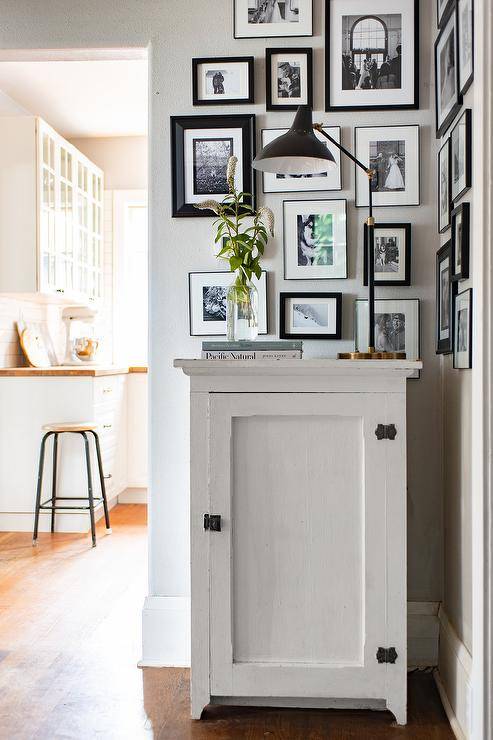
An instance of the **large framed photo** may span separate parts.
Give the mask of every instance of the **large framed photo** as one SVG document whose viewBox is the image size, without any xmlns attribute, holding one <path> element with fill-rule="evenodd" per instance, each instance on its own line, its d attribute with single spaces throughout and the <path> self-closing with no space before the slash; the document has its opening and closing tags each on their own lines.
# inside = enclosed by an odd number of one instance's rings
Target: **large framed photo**
<svg viewBox="0 0 493 740">
<path fill-rule="evenodd" d="M 374 228 L 374 281 L 376 286 L 409 286 L 411 282 L 411 223 L 377 223 Z M 368 285 L 368 228 L 365 223 L 364 228 L 364 285 Z"/>
<path fill-rule="evenodd" d="M 280 293 L 280 339 L 314 339 L 337 340 L 342 338 L 342 293 Z"/>
<path fill-rule="evenodd" d="M 450 227 L 451 221 L 451 185 L 450 162 L 450 138 L 447 139 L 440 149 L 438 156 L 438 229 L 439 233 L 443 233 Z"/>
<path fill-rule="evenodd" d="M 313 103 L 312 48 L 267 48 L 266 53 L 266 109 L 283 111 L 296 110 L 299 105 L 307 105 L 311 107 Z"/>
<path fill-rule="evenodd" d="M 458 10 L 459 64 L 459 86 L 460 94 L 464 95 L 469 88 L 473 80 L 474 74 L 474 11 L 473 0 L 458 0 Z"/>
<path fill-rule="evenodd" d="M 231 104 L 254 103 L 254 57 L 244 57 L 192 58 L 192 81 L 193 105 L 218 105 Z"/>
<path fill-rule="evenodd" d="M 452 267 L 452 256 L 451 243 L 449 240 L 438 252 L 436 258 L 436 354 L 447 354 L 453 352 L 453 305 L 454 285 L 451 281 Z"/>
<path fill-rule="evenodd" d="M 234 275 L 230 272 L 191 272 L 189 276 L 189 304 L 190 336 L 227 336 L 226 317 L 226 301 L 227 291 L 234 279 Z M 259 334 L 267 334 L 268 329 L 267 320 L 267 274 L 264 270 L 258 281 L 255 277 L 251 277 L 258 290 L 258 316 Z"/>
<path fill-rule="evenodd" d="M 380 352 L 405 352 L 407 360 L 417 360 L 420 356 L 420 307 L 418 299 L 380 299 L 375 301 L 375 351 Z M 368 301 L 358 299 L 355 303 L 356 310 L 355 321 L 355 345 L 356 351 L 367 351 L 368 345 Z M 418 372 L 415 377 L 420 377 Z"/>
<path fill-rule="evenodd" d="M 373 206 L 414 206 L 420 204 L 420 162 L 419 125 L 397 125 L 395 126 L 367 126 L 355 128 L 355 157 L 364 163 L 368 162 L 374 173 L 371 183 Z M 368 178 L 365 172 L 356 166 L 356 207 L 367 207 L 369 199 L 368 188 Z"/>
<path fill-rule="evenodd" d="M 373 0 L 370 14 L 360 0 L 326 0 L 326 110 L 355 110 L 406 109 L 419 107 L 419 4 L 418 0 Z"/>
<path fill-rule="evenodd" d="M 452 260 L 451 279 L 455 281 L 460 281 L 469 277 L 470 226 L 470 207 L 469 203 L 461 203 L 452 213 Z"/>
<path fill-rule="evenodd" d="M 342 190 L 342 184 L 340 150 L 318 132 L 314 131 L 318 139 L 328 147 L 337 166 L 328 168 L 326 172 L 314 174 L 279 174 L 262 172 L 263 193 L 290 192 L 331 191 Z M 279 129 L 262 129 L 262 147 L 289 131 L 286 127 Z M 339 126 L 322 128 L 339 144 L 341 140 L 341 130 Z"/>
<path fill-rule="evenodd" d="M 211 210 L 198 210 L 194 205 L 209 198 L 220 201 L 228 194 L 227 171 L 228 160 L 233 155 L 238 158 L 235 176 L 235 185 L 242 192 L 250 195 L 245 195 L 245 204 L 253 207 L 255 198 L 255 178 L 251 163 L 255 153 L 255 114 L 223 116 L 171 116 L 172 160 L 172 216 L 177 217 L 199 217 L 215 215 Z"/>
<path fill-rule="evenodd" d="M 452 130 L 450 138 L 451 142 L 451 199 L 455 203 L 460 199 L 471 186 L 472 182 L 472 136 L 471 132 L 472 120 L 472 114 L 471 109 L 466 109 Z"/>
<path fill-rule="evenodd" d="M 234 0 L 234 38 L 296 37 L 313 35 L 313 0 Z"/>
<path fill-rule="evenodd" d="M 295 280 L 347 279 L 347 222 L 346 215 L 347 203 L 345 199 L 338 200 L 297 200 L 283 202 L 284 239 L 284 279 Z"/>
<path fill-rule="evenodd" d="M 454 299 L 454 352 L 453 367 L 457 369 L 468 369 L 472 368 L 472 312 L 473 308 L 472 303 L 472 289 L 469 289 L 457 294 Z"/>
<path fill-rule="evenodd" d="M 453 5 L 455 0 L 436 0 L 437 6 L 437 24 L 439 28 L 442 27 L 447 17 L 450 10 Z"/>
<path fill-rule="evenodd" d="M 450 125 L 460 108 L 461 100 L 459 89 L 458 31 L 457 26 L 457 12 L 454 4 L 454 11 L 450 14 L 435 43 L 435 97 L 436 119 L 436 135 L 439 139 Z"/>
</svg>

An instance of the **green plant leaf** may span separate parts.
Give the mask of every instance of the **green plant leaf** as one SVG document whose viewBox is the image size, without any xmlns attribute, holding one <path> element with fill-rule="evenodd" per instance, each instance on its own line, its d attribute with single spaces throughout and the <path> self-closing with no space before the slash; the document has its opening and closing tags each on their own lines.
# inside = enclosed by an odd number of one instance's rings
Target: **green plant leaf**
<svg viewBox="0 0 493 740">
<path fill-rule="evenodd" d="M 241 258 L 236 256 L 232 256 L 229 260 L 230 266 L 232 271 L 236 271 L 241 265 L 242 264 L 242 260 Z"/>
</svg>

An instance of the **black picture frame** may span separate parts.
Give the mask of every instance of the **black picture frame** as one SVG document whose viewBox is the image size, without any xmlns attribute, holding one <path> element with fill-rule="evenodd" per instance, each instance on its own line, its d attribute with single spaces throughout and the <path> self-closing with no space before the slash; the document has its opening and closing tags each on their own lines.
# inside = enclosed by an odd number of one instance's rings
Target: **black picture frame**
<svg viewBox="0 0 493 740">
<path fill-rule="evenodd" d="M 279 335 L 281 339 L 302 339 L 325 340 L 340 340 L 342 337 L 342 292 L 329 292 L 325 293 L 311 292 L 281 292 L 279 295 L 280 302 L 279 303 Z M 286 301 L 296 298 L 307 298 L 305 299 L 318 298 L 335 299 L 336 307 L 336 329 L 335 333 L 329 334 L 307 333 L 303 334 L 299 333 L 290 333 L 286 327 Z"/>
<path fill-rule="evenodd" d="M 302 0 L 311 10 L 311 16 L 310 33 L 292 33 L 294 34 L 286 33 L 265 33 L 262 35 L 239 35 L 237 32 L 237 5 L 239 0 L 233 0 L 233 35 L 234 39 L 247 39 L 270 38 L 294 38 L 309 37 L 313 36 L 313 0 Z M 286 2 L 291 2 L 291 0 L 286 0 Z"/>
<path fill-rule="evenodd" d="M 470 27 L 471 34 L 470 43 L 472 52 L 471 57 L 471 71 L 469 75 L 465 80 L 461 82 L 461 76 L 460 59 L 463 40 L 461 37 L 461 5 L 465 0 L 458 0 L 457 4 L 458 22 L 458 29 L 459 67 L 459 72 L 460 94 L 464 96 L 473 82 L 474 76 L 474 0 L 470 0 L 471 6 L 471 29 Z"/>
<path fill-rule="evenodd" d="M 472 369 L 473 319 L 473 292 L 471 287 L 459 293 L 457 292 L 454 297 L 454 335 L 453 358 L 453 369 Z M 468 345 L 465 364 L 459 364 L 457 355 L 459 351 L 458 345 L 459 337 L 461 329 L 460 320 L 458 320 L 456 315 L 458 302 L 465 297 L 467 295 L 468 305 L 467 329 L 468 335 Z"/>
<path fill-rule="evenodd" d="M 387 280 L 378 278 L 380 273 L 375 271 L 374 280 L 375 286 L 406 287 L 411 286 L 411 263 L 412 237 L 411 235 L 412 227 L 411 223 L 383 223 L 377 222 L 374 227 L 376 237 L 379 230 L 385 229 L 386 230 L 405 230 L 404 278 L 401 280 Z M 364 227 L 364 285 L 368 286 L 368 227 L 365 222 Z"/>
<path fill-rule="evenodd" d="M 413 101 L 409 104 L 352 106 L 334 105 L 331 104 L 331 61 L 330 57 L 332 44 L 331 43 L 331 6 L 332 0 L 325 0 L 325 109 L 327 112 L 332 111 L 355 111 L 419 109 L 419 0 L 414 0 L 414 40 L 413 53 L 414 59 L 411 63 L 414 67 L 414 78 Z M 369 12 L 361 12 L 362 17 L 368 17 Z"/>
<path fill-rule="evenodd" d="M 441 28 L 448 17 L 451 9 L 454 3 L 454 0 L 446 0 L 445 6 L 440 13 L 440 0 L 436 0 L 436 11 L 437 27 Z"/>
<path fill-rule="evenodd" d="M 451 259 L 451 281 L 458 281 L 469 278 L 470 234 L 470 203 L 462 203 L 453 210 L 452 215 L 452 235 L 451 242 L 452 246 Z M 461 222 L 461 233 L 460 244 L 457 243 L 457 221 L 460 216 Z M 457 260 L 457 254 L 460 250 L 460 261 Z M 459 263 L 460 270 L 456 269 Z"/>
<path fill-rule="evenodd" d="M 435 97 L 436 138 L 441 138 L 450 126 L 460 109 L 462 104 L 462 95 L 460 94 L 458 54 L 459 45 L 457 0 L 452 0 L 446 15 L 444 13 L 444 20 L 434 46 Z M 439 120 L 439 112 L 438 99 L 440 88 L 438 77 L 438 52 L 442 38 L 448 30 L 448 25 L 451 20 L 455 25 L 454 31 L 455 47 L 455 77 L 456 95 L 454 104 L 446 116 L 443 120 Z"/>
<path fill-rule="evenodd" d="M 245 205 L 255 207 L 256 180 L 254 171 L 251 164 L 255 155 L 256 135 L 254 114 L 236 114 L 232 115 L 204 115 L 170 116 L 171 132 L 172 194 L 172 217 L 209 217 L 217 215 L 211 210 L 200 210 L 194 207 L 193 203 L 187 202 L 185 188 L 185 135 L 188 130 L 215 129 L 220 133 L 222 129 L 238 129 L 241 133 L 242 146 L 241 159 L 243 180 L 241 188 L 242 192 L 251 194 L 245 200 Z M 204 194 L 199 200 L 218 199 L 214 194 Z"/>
<path fill-rule="evenodd" d="M 437 223 L 438 233 L 444 233 L 450 228 L 451 224 L 452 201 L 451 200 L 451 156 L 450 137 L 448 137 L 443 144 L 440 149 L 437 156 Z M 441 206 L 442 186 L 441 173 L 442 175 L 441 165 L 444 149 L 448 150 L 445 153 L 447 172 L 446 176 L 447 180 L 447 200 L 448 206 L 447 210 L 448 216 L 448 221 L 441 226 Z"/>
<path fill-rule="evenodd" d="M 456 290 L 456 284 L 451 281 L 452 265 L 452 253 L 451 242 L 449 239 L 438 251 L 436 255 L 436 354 L 450 354 L 453 350 L 454 324 L 454 298 Z M 441 263 L 448 259 L 449 263 L 448 282 L 449 299 L 448 304 L 449 317 L 448 338 L 440 338 L 443 300 L 442 300 Z"/>
<path fill-rule="evenodd" d="M 450 160 L 451 182 L 451 202 L 455 205 L 472 186 L 472 110 L 468 108 L 464 110 L 451 131 L 450 138 Z M 464 152 L 465 156 L 464 163 L 464 186 L 454 193 L 454 168 L 456 164 L 454 157 L 454 143 L 457 130 L 464 133 Z M 463 120 L 465 125 L 461 128 Z"/>
<path fill-rule="evenodd" d="M 239 56 L 237 57 L 218 57 L 196 58 L 192 58 L 192 101 L 194 106 L 204 106 L 236 104 L 254 104 L 254 56 Z M 248 71 L 248 95 L 244 98 L 232 98 L 220 97 L 214 100 L 199 98 L 199 74 L 201 65 L 210 63 L 225 64 L 246 64 Z"/>
<path fill-rule="evenodd" d="M 313 50 L 310 48 L 294 48 L 267 48 L 265 64 L 266 66 L 266 111 L 296 111 L 300 104 L 313 106 Z M 272 73 L 272 56 L 279 55 L 288 56 L 292 54 L 302 54 L 306 56 L 306 77 L 307 97 L 306 101 L 289 104 L 283 104 L 273 103 L 272 84 L 276 82 L 273 78 Z"/>
<path fill-rule="evenodd" d="M 418 360 L 421 356 L 421 303 L 419 298 L 397 298 L 376 298 L 375 303 L 375 351 L 405 351 L 408 360 Z M 404 348 L 395 345 L 391 347 L 379 346 L 379 341 L 377 329 L 377 316 L 381 313 L 387 313 L 383 306 L 392 313 L 406 313 L 407 308 L 415 314 L 413 324 L 408 325 L 406 316 Z M 361 351 L 366 352 L 368 348 L 368 317 L 367 313 L 368 299 L 355 299 L 354 309 L 355 351 Z M 419 380 L 422 371 L 416 370 L 410 378 Z M 366 316 L 361 312 L 364 306 L 366 310 Z M 395 305 L 392 311 L 392 304 Z"/>
</svg>

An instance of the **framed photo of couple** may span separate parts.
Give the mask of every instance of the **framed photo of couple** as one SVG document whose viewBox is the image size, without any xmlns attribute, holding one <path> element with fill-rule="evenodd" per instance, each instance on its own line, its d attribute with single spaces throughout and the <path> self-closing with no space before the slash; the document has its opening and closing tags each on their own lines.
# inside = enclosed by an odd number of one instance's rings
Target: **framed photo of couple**
<svg viewBox="0 0 493 740">
<path fill-rule="evenodd" d="M 420 304 L 419 299 L 376 299 L 375 304 L 375 350 L 389 352 L 405 352 L 407 360 L 415 360 L 420 358 Z M 356 351 L 367 351 L 368 335 L 368 301 L 358 299 L 355 303 L 355 345 Z M 420 377 L 418 370 L 412 377 Z"/>
<path fill-rule="evenodd" d="M 234 33 L 234 38 L 300 37 L 313 35 L 313 0 L 234 0 L 234 15 L 233 19 Z"/>
<path fill-rule="evenodd" d="M 267 48 L 266 53 L 266 109 L 283 111 L 296 110 L 299 105 L 307 105 L 311 107 L 313 103 L 312 54 L 312 48 L 294 48 L 290 49 L 278 48 Z"/>
<path fill-rule="evenodd" d="M 374 229 L 374 281 L 376 286 L 409 286 L 411 282 L 411 223 L 376 223 Z M 364 286 L 368 285 L 368 228 L 365 223 L 364 228 Z"/>
<path fill-rule="evenodd" d="M 192 97 L 194 106 L 205 105 L 243 104 L 254 103 L 254 57 L 219 57 L 215 58 L 192 58 Z"/>
</svg>

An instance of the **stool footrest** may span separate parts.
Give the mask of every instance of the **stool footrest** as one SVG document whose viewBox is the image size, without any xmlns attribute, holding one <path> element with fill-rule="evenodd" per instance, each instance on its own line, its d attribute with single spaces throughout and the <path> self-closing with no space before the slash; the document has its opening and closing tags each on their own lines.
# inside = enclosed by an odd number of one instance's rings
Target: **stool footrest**
<svg viewBox="0 0 493 740">
<path fill-rule="evenodd" d="M 50 510 L 54 511 L 59 510 L 85 510 L 90 510 L 90 506 L 83 506 L 65 505 L 57 506 L 52 504 L 52 499 L 49 499 L 38 506 L 40 510 Z M 88 499 L 81 498 L 75 497 L 58 497 L 54 500 L 79 500 L 83 501 Z M 95 508 L 103 503 L 103 499 L 100 497 L 93 499 Z"/>
</svg>

